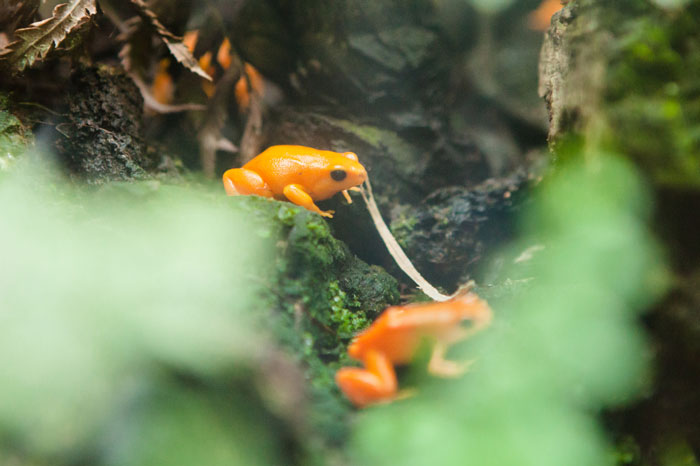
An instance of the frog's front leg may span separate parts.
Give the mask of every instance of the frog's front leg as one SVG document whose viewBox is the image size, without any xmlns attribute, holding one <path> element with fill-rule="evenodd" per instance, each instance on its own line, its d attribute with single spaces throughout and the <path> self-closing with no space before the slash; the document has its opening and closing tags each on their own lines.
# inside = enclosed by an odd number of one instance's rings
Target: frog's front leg
<svg viewBox="0 0 700 466">
<path fill-rule="evenodd" d="M 317 213 L 325 217 L 332 218 L 334 211 L 323 211 L 316 205 L 311 197 L 300 184 L 291 184 L 284 187 L 283 193 L 289 201 L 295 204 Z"/>
<path fill-rule="evenodd" d="M 448 348 L 448 344 L 439 341 L 435 343 L 428 366 L 428 370 L 431 374 L 442 377 L 456 377 L 460 376 L 466 372 L 473 361 L 469 361 L 459 362 L 445 359 Z"/>
<path fill-rule="evenodd" d="M 395 371 L 391 362 L 384 354 L 376 351 L 369 351 L 364 358 L 366 369 L 356 368 L 341 368 L 336 374 L 336 382 L 343 392 L 356 406 L 361 407 L 380 401 L 393 399 L 397 394 L 398 384 Z"/>
<path fill-rule="evenodd" d="M 267 184 L 258 173 L 244 168 L 228 169 L 223 176 L 223 182 L 227 195 L 231 196 L 238 195 L 257 195 L 270 198 L 273 197 L 273 193 Z"/>
</svg>

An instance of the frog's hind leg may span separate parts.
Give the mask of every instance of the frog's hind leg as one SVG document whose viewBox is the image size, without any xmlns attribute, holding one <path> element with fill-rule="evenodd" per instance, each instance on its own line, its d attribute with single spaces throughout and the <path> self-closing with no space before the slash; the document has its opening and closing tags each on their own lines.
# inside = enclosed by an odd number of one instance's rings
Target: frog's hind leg
<svg viewBox="0 0 700 466">
<path fill-rule="evenodd" d="M 223 182 L 227 195 L 231 196 L 240 195 L 257 195 L 265 197 L 273 197 L 273 194 L 266 182 L 262 179 L 258 173 L 244 168 L 228 169 L 223 176 Z"/>
<path fill-rule="evenodd" d="M 363 407 L 369 404 L 392 399 L 396 396 L 398 385 L 395 372 L 391 363 L 385 355 L 375 351 L 370 351 L 365 358 L 366 369 L 356 368 L 341 368 L 336 374 L 336 382 L 346 396 L 358 407 Z"/>
</svg>

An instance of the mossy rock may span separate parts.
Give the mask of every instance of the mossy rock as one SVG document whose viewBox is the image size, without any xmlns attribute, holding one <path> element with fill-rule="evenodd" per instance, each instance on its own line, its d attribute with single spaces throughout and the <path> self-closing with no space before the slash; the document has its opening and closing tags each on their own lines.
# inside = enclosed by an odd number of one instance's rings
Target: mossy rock
<svg viewBox="0 0 700 466">
<path fill-rule="evenodd" d="M 267 284 L 269 292 L 264 300 L 271 310 L 260 316 L 261 324 L 272 331 L 279 341 L 295 355 L 305 368 L 310 387 L 311 402 L 310 425 L 322 444 L 339 446 L 346 439 L 350 406 L 340 393 L 334 382 L 334 373 L 340 365 L 347 364 L 347 345 L 353 335 L 367 326 L 384 308 L 397 303 L 399 298 L 397 281 L 379 267 L 369 265 L 352 254 L 346 245 L 333 237 L 329 226 L 321 216 L 289 203 L 252 196 L 242 196 L 227 199 L 235 209 L 240 209 L 251 216 L 256 234 L 273 241 L 276 250 L 270 261 L 266 277 L 259 277 Z"/>
</svg>

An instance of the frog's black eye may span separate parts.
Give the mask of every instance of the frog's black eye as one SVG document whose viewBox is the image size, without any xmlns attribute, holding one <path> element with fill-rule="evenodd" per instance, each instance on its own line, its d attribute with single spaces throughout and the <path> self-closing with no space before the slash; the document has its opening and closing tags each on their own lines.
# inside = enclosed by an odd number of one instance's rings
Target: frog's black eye
<svg viewBox="0 0 700 466">
<path fill-rule="evenodd" d="M 336 181 L 340 181 L 344 180 L 347 176 L 347 174 L 345 170 L 339 169 L 335 169 L 330 172 L 331 178 Z"/>
</svg>

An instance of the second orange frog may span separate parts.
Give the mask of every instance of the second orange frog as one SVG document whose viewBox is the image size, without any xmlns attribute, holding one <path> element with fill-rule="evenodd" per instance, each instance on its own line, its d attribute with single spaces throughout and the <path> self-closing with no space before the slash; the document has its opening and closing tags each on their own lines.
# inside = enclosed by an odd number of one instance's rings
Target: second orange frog
<svg viewBox="0 0 700 466">
<path fill-rule="evenodd" d="M 443 302 L 418 303 L 409 305 L 389 307 L 375 320 L 369 328 L 357 336 L 350 345 L 348 351 L 351 358 L 364 362 L 364 368 L 346 367 L 339 370 L 336 374 L 336 381 L 343 392 L 355 405 L 362 407 L 372 403 L 391 400 L 397 396 L 398 384 L 394 366 L 410 363 L 424 340 L 429 340 L 432 344 L 432 353 L 428 369 L 432 374 L 446 376 L 456 376 L 466 370 L 467 364 L 446 360 L 446 352 L 451 345 L 468 337 L 487 326 L 491 321 L 491 311 L 487 303 L 473 293 L 467 293 Z M 461 326 L 463 321 L 471 321 L 472 325 L 468 329 Z"/>
</svg>

